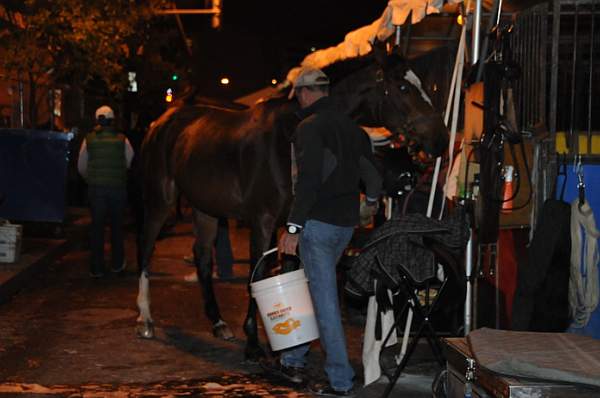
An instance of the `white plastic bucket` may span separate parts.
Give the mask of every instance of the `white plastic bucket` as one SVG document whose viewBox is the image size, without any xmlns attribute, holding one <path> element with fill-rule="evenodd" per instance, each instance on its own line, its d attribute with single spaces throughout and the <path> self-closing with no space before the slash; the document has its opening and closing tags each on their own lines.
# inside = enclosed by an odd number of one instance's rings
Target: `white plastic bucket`
<svg viewBox="0 0 600 398">
<path fill-rule="evenodd" d="M 305 274 L 303 268 L 295 271 L 275 276 L 250 284 L 252 297 L 255 298 L 272 350 L 276 351 L 312 341 L 319 338 L 318 328 Z"/>
</svg>

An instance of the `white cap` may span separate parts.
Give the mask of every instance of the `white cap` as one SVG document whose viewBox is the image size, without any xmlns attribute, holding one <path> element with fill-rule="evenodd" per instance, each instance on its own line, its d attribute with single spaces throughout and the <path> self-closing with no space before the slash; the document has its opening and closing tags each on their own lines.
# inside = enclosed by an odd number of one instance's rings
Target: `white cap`
<svg viewBox="0 0 600 398">
<path fill-rule="evenodd" d="M 103 105 L 96 110 L 95 115 L 96 119 L 98 119 L 102 116 L 107 119 L 114 119 L 114 113 L 112 109 L 108 106 L 107 105 Z"/>
<path fill-rule="evenodd" d="M 299 87 L 313 86 L 322 85 L 330 85 L 329 77 L 319 69 L 307 67 L 304 68 L 302 68 L 298 75 L 293 84 L 293 88 L 289 95 L 290 100 L 295 94 L 295 89 Z"/>
</svg>

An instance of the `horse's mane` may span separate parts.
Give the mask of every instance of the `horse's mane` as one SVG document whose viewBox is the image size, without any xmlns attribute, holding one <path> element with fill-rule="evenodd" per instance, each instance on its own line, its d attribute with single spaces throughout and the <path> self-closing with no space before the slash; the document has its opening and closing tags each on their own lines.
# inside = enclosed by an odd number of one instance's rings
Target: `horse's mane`
<svg viewBox="0 0 600 398">
<path fill-rule="evenodd" d="M 357 71 L 365 68 L 376 62 L 373 50 L 365 55 L 358 57 L 345 59 L 334 63 L 323 68 L 323 72 L 329 77 L 332 85 L 334 85 Z M 396 53 L 393 52 L 385 57 L 385 67 L 392 68 L 402 63 L 405 63 L 405 59 Z"/>
<path fill-rule="evenodd" d="M 354 58 L 348 58 L 334 63 L 323 68 L 323 72 L 328 76 L 332 85 L 334 85 L 357 71 L 366 67 L 375 61 L 371 51 L 369 54 Z"/>
<path fill-rule="evenodd" d="M 267 108 L 271 108 L 278 107 L 289 102 L 288 96 L 289 90 L 283 89 L 256 103 L 255 106 L 262 106 Z"/>
<path fill-rule="evenodd" d="M 434 81 L 441 76 L 445 76 L 452 67 L 454 63 L 449 61 L 454 51 L 453 46 L 443 46 L 434 49 L 426 53 L 413 58 L 407 59 L 396 52 L 392 52 L 385 57 L 385 66 L 388 68 L 393 68 L 400 64 L 404 64 L 409 67 L 420 77 L 424 84 L 430 91 Z M 335 62 L 322 68 L 323 72 L 330 78 L 331 85 L 335 85 L 354 73 L 376 62 L 375 57 L 372 51 L 367 54 L 359 57 L 349 58 Z M 272 96 L 261 102 L 276 105 L 287 102 L 287 96 L 292 86 L 286 86 Z M 445 84 L 441 83 L 439 88 L 445 88 Z"/>
</svg>

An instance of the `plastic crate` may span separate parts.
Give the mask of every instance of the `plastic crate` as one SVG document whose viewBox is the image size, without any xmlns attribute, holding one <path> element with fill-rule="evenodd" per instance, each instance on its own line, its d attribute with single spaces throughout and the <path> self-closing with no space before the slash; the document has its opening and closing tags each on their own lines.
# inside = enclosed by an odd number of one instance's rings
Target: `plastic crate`
<svg viewBox="0 0 600 398">
<path fill-rule="evenodd" d="M 0 263 L 13 263 L 19 260 L 22 236 L 22 226 L 17 224 L 3 223 L 5 224 L 0 224 Z"/>
</svg>

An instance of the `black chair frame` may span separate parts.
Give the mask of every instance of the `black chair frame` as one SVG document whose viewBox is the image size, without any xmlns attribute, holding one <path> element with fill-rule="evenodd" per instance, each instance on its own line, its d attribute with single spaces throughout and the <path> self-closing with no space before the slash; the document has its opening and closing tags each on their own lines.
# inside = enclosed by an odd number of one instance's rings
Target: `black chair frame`
<svg viewBox="0 0 600 398">
<path fill-rule="evenodd" d="M 445 359 L 440 339 L 432 324 L 432 314 L 436 311 L 448 281 L 450 270 L 441 263 L 444 268 L 444 278 L 442 282 L 435 278 L 431 278 L 421 283 L 415 281 L 407 271 L 400 265 L 398 269 L 400 280 L 395 280 L 384 268 L 378 256 L 375 256 L 378 268 L 377 276 L 385 280 L 385 285 L 390 287 L 395 298 L 393 302 L 395 322 L 383 340 L 382 347 L 386 347 L 394 332 L 402 336 L 405 314 L 409 308 L 413 311 L 413 323 L 418 326 L 408 346 L 405 354 L 396 367 L 389 369 L 384 366 L 381 353 L 379 361 L 382 373 L 390 380 L 382 396 L 387 398 L 407 365 L 410 358 L 414 352 L 420 339 L 425 337 L 437 361 L 441 367 L 445 367 Z M 421 304 L 418 295 L 418 291 L 426 291 L 425 303 Z M 430 303 L 429 288 L 437 288 L 437 294 Z M 403 295 L 407 298 L 400 306 L 398 297 Z"/>
</svg>

